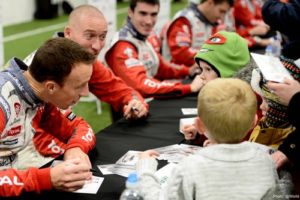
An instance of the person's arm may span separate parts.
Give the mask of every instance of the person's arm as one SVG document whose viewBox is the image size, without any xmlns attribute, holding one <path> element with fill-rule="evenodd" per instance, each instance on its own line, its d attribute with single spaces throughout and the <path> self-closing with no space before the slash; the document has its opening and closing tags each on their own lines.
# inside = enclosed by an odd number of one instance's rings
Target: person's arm
<svg viewBox="0 0 300 200">
<path fill-rule="evenodd" d="M 177 64 L 183 64 L 187 66 L 191 66 L 195 63 L 194 58 L 197 52 L 197 50 L 192 48 L 192 31 L 191 26 L 189 22 L 186 18 L 182 17 L 180 17 L 171 24 L 167 32 L 167 42 L 170 49 L 171 56 L 172 58 L 172 62 L 176 63 Z"/>
<path fill-rule="evenodd" d="M 185 77 L 190 75 L 189 69 L 190 68 L 183 65 L 179 65 L 173 64 L 167 61 L 159 54 L 157 54 L 159 58 L 159 68 L 157 73 L 154 77 L 161 80 L 166 79 L 180 79 L 185 78 Z"/>
<path fill-rule="evenodd" d="M 158 179 L 155 174 L 157 166 L 157 162 L 152 154 L 156 152 L 152 150 L 149 150 L 142 153 L 139 160 L 137 164 L 137 170 L 141 187 L 140 188 L 142 194 L 144 195 L 145 199 L 153 200 L 162 199 L 170 199 L 175 200 L 188 199 L 192 199 L 192 196 L 185 196 L 193 194 L 192 190 L 194 190 L 193 186 L 189 188 L 183 186 L 183 184 L 192 184 L 190 183 L 184 183 L 184 176 L 182 168 L 179 164 L 175 166 L 170 174 L 173 174 L 168 179 L 165 187 L 161 187 Z M 189 191 L 184 191 L 184 187 L 187 190 L 191 190 Z"/>
<path fill-rule="evenodd" d="M 142 103 L 148 111 L 149 106 L 144 100 L 140 93 L 135 90 L 127 85 L 123 80 L 113 74 L 111 70 L 107 67 L 102 64 L 98 59 L 93 66 L 93 71 L 92 76 L 89 82 L 89 88 L 92 93 L 102 101 L 109 103 L 116 111 L 122 111 L 129 102 L 133 100 L 137 100 Z"/>
<path fill-rule="evenodd" d="M 300 1 L 298 0 L 291 0 L 287 3 L 284 3 L 279 0 L 267 0 L 264 4 L 262 8 L 262 10 L 263 20 L 274 29 L 279 31 L 289 36 L 296 36 L 300 33 L 298 28 L 291 29 L 291 27 L 298 27 L 300 22 Z"/>
<path fill-rule="evenodd" d="M 255 8 L 255 13 L 252 13 L 247 6 L 247 2 L 246 4 L 243 0 L 236 0 L 234 4 L 234 16 L 237 24 L 249 28 L 253 28 L 251 27 L 255 26 L 255 21 L 260 20 L 262 20 L 261 11 L 261 9 L 258 4 L 252 3 L 254 10 Z"/>
<path fill-rule="evenodd" d="M 19 171 L 14 169 L 0 170 L 0 196 L 6 197 L 19 196 L 21 193 L 26 192 L 36 192 L 38 193 L 42 191 L 40 190 L 49 190 L 52 188 L 51 183 L 50 172 L 50 168 L 41 169 L 33 168 L 29 168 L 31 169 Z"/>
<path fill-rule="evenodd" d="M 127 84 L 135 89 L 141 93 L 145 97 L 168 97 L 181 96 L 186 94 L 191 93 L 191 85 L 184 85 L 178 82 L 177 83 L 173 83 L 166 81 L 160 81 L 154 78 L 147 77 L 146 71 L 144 67 L 142 62 L 138 60 L 138 54 L 136 48 L 130 43 L 126 41 L 119 41 L 111 48 L 106 56 L 108 65 L 112 68 L 115 74 L 123 79 Z M 125 53 L 129 48 L 132 55 L 129 56 Z"/>
<path fill-rule="evenodd" d="M 42 190 L 48 190 L 52 188 L 51 184 L 50 173 L 50 169 L 41 169 L 31 168 L 27 170 L 20 171 L 13 169 L 0 170 L 0 197 L 3 196 L 3 197 L 18 196 L 25 191 L 29 192 L 32 191 L 39 192 Z M 2 135 L 6 125 L 6 119 L 5 114 L 0 105 L 0 138 L 5 137 Z"/>
<path fill-rule="evenodd" d="M 39 124 L 33 124 L 34 128 L 40 129 L 45 131 L 53 135 L 66 143 L 66 151 L 71 148 L 78 147 L 85 153 L 89 153 L 88 152 L 95 147 L 95 143 L 96 139 L 93 131 L 86 121 L 81 118 L 76 116 L 75 114 L 70 111 L 66 111 L 63 114 L 59 109 L 52 105 L 46 103 L 45 110 L 38 113 L 36 117 L 41 117 Z"/>
<path fill-rule="evenodd" d="M 299 132 L 300 124 L 299 114 L 300 112 L 300 104 L 299 106 L 300 98 L 300 92 L 296 92 L 298 93 L 294 94 L 289 103 L 288 108 L 288 114 L 289 120 L 296 128 L 296 130 L 289 134 L 287 137 L 279 147 L 278 149 L 285 155 L 281 157 L 287 156 L 285 157 L 292 163 L 298 166 L 300 166 L 300 161 L 299 157 L 300 153 L 300 130 Z"/>
</svg>

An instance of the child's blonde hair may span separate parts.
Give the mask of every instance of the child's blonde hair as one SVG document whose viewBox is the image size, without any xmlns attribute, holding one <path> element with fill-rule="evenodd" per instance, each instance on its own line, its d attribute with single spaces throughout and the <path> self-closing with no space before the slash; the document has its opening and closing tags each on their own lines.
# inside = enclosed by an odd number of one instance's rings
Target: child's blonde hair
<svg viewBox="0 0 300 200">
<path fill-rule="evenodd" d="M 198 96 L 198 115 L 204 124 L 212 139 L 219 143 L 237 143 L 241 142 L 253 124 L 255 117 L 257 106 L 256 97 L 249 84 L 239 79 L 231 78 L 219 78 L 209 82 L 203 87 Z"/>
</svg>

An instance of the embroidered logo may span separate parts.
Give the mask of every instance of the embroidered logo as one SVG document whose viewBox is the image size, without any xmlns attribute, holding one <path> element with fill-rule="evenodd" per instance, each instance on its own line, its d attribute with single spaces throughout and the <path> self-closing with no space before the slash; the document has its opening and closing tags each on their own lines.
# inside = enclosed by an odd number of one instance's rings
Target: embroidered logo
<svg viewBox="0 0 300 200">
<path fill-rule="evenodd" d="M 20 126 L 14 127 L 7 131 L 7 136 L 13 136 L 18 135 L 21 131 L 21 124 Z"/>
<path fill-rule="evenodd" d="M 16 113 L 16 117 L 19 117 L 20 109 L 21 111 L 21 106 L 19 102 L 15 102 L 17 103 L 14 103 L 15 113 Z"/>
<path fill-rule="evenodd" d="M 67 118 L 68 120 L 72 121 L 76 118 L 76 114 L 72 112 L 68 114 Z"/>
</svg>

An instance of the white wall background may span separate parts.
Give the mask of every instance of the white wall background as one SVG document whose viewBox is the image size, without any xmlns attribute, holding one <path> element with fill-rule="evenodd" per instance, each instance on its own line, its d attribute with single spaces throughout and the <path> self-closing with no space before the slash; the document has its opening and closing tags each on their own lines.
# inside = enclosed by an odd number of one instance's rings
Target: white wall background
<svg viewBox="0 0 300 200">
<path fill-rule="evenodd" d="M 0 7 L 2 7 L 1 13 L 3 26 L 20 23 L 30 21 L 33 19 L 33 15 L 35 11 L 35 0 L 1 0 L 0 3 Z"/>
<path fill-rule="evenodd" d="M 2 7 L 1 16 L 2 14 L 2 20 L 3 26 L 11 25 L 26 22 L 33 20 L 34 16 L 34 13 L 36 9 L 35 0 L 0 0 L 0 7 Z M 74 7 L 84 3 L 87 3 L 87 0 L 68 0 L 69 3 Z M 54 3 L 60 2 L 63 0 L 50 0 Z"/>
</svg>

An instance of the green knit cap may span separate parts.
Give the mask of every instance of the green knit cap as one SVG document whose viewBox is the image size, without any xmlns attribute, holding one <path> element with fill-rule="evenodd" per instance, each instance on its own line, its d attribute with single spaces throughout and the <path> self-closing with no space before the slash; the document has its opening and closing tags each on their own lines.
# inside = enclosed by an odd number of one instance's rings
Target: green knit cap
<svg viewBox="0 0 300 200">
<path fill-rule="evenodd" d="M 195 61 L 199 64 L 199 61 L 202 60 L 206 62 L 211 65 L 221 78 L 225 78 L 233 76 L 234 73 L 238 71 L 242 68 L 249 62 L 250 58 L 248 46 L 246 40 L 241 37 L 237 33 L 224 31 L 220 31 L 210 37 L 205 43 L 195 57 Z"/>
</svg>

